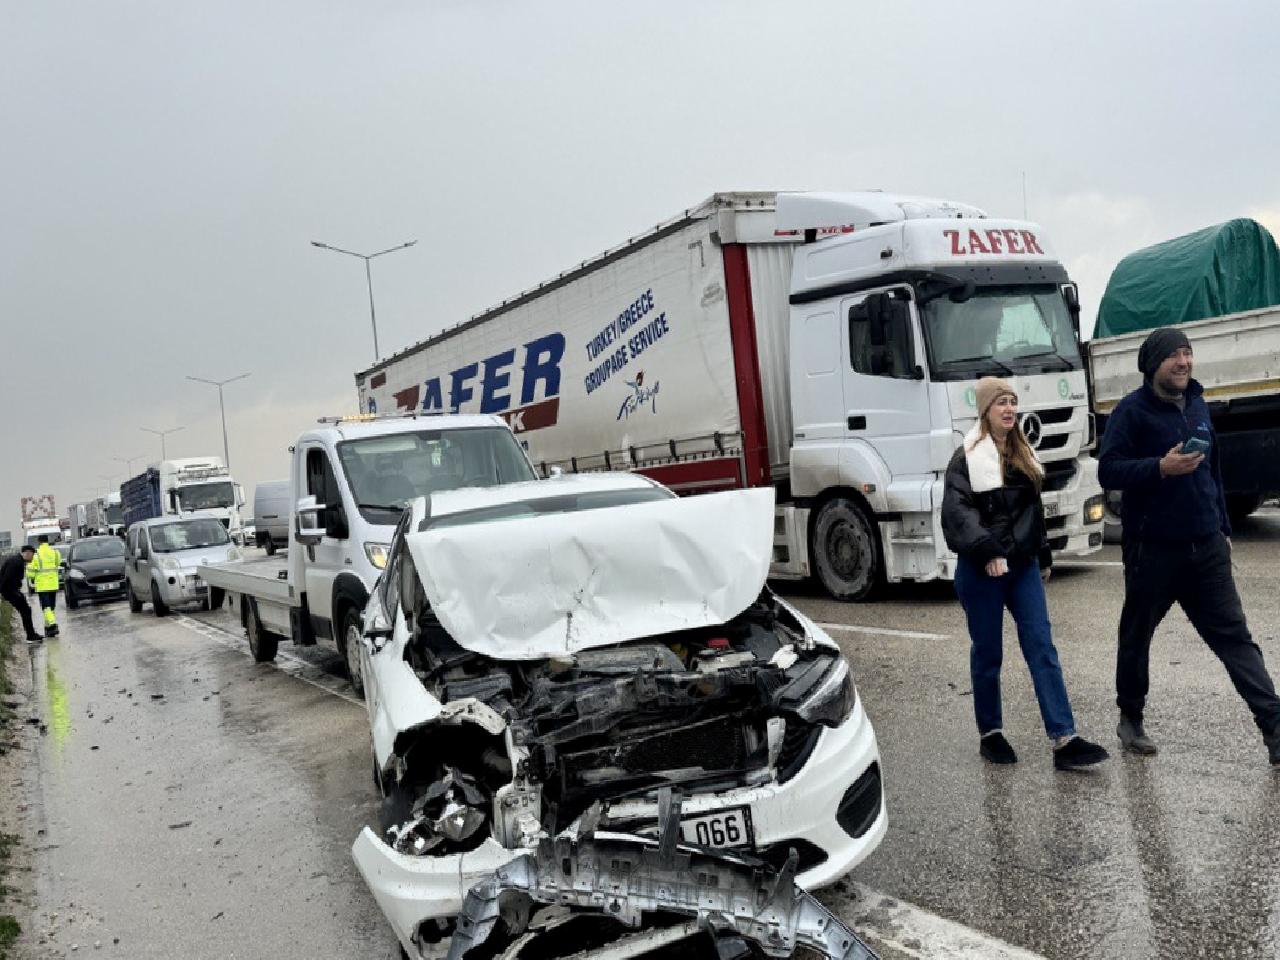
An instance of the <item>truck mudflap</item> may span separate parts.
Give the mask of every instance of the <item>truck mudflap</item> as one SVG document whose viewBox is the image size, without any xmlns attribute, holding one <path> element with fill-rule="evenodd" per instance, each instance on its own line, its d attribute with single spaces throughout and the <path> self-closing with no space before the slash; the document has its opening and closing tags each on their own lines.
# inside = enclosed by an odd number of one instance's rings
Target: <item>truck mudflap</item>
<svg viewBox="0 0 1280 960">
<path fill-rule="evenodd" d="M 571 956 L 604 960 L 644 956 L 707 956 L 724 960 L 752 957 L 790 958 L 798 952 L 839 960 L 878 960 L 876 954 L 850 929 L 816 899 L 795 886 L 797 856 L 794 850 L 780 872 L 754 860 L 680 844 L 680 797 L 665 789 L 659 796 L 660 838 L 656 841 L 625 834 L 595 833 L 597 815 L 586 815 L 576 837 L 542 838 L 534 851 L 515 858 L 469 889 L 450 944 L 447 960 L 476 960 L 495 957 L 507 960 L 538 956 L 567 956 L 567 952 L 546 953 L 547 942 L 559 934 L 578 949 Z M 584 917 L 600 919 L 593 936 L 568 931 L 569 924 Z M 690 953 L 689 939 L 702 938 L 705 954 Z M 533 919 L 541 908 L 550 908 L 550 918 Z"/>
</svg>

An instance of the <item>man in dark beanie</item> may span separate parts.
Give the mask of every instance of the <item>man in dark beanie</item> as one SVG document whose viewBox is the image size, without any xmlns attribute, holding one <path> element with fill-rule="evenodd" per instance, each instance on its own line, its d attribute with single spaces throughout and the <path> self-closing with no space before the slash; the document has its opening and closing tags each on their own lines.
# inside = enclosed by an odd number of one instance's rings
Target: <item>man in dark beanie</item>
<svg viewBox="0 0 1280 960">
<path fill-rule="evenodd" d="M 1123 552 L 1125 597 L 1119 628 L 1116 680 L 1120 721 L 1116 732 L 1126 750 L 1145 755 L 1156 754 L 1157 746 L 1144 730 L 1143 713 L 1149 685 L 1149 651 L 1153 634 L 1174 602 L 1179 603 L 1193 626 L 1226 668 L 1231 681 L 1252 712 L 1274 764 L 1280 764 L 1280 702 L 1258 646 L 1252 640 L 1232 574 L 1230 528 L 1222 485 L 1218 447 L 1201 385 L 1191 377 L 1194 355 L 1187 337 L 1179 330 L 1159 327 L 1145 339 L 1137 358 L 1145 383 L 1120 401 L 1107 421 L 1099 458 L 1099 481 L 1105 489 L 1122 491 Z"/>
</svg>

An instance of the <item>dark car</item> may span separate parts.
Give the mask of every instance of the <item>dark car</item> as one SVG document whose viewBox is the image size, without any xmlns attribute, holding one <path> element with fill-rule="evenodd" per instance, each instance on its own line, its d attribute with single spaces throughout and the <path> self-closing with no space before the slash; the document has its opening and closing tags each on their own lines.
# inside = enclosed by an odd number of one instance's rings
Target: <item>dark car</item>
<svg viewBox="0 0 1280 960">
<path fill-rule="evenodd" d="M 78 540 L 73 543 L 66 562 L 65 592 L 68 608 L 74 609 L 82 602 L 93 600 L 124 599 L 125 595 L 125 545 L 119 538 L 111 536 L 96 536 Z"/>
</svg>

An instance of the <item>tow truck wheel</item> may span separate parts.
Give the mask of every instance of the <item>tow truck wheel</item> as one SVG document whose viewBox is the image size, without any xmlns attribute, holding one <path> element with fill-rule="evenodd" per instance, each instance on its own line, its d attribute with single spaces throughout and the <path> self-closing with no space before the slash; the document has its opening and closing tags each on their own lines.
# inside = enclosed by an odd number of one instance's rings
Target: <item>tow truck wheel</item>
<svg viewBox="0 0 1280 960">
<path fill-rule="evenodd" d="M 360 612 L 353 607 L 346 607 L 341 618 L 341 651 L 344 657 L 347 673 L 355 695 L 362 698 L 364 694 L 364 689 L 360 659 L 361 639 L 363 632 Z"/>
<path fill-rule="evenodd" d="M 812 525 L 811 558 L 820 583 L 837 600 L 856 601 L 865 599 L 875 587 L 882 572 L 875 528 L 869 516 L 859 505 L 848 499 L 836 498 L 827 502 L 819 510 Z"/>
<path fill-rule="evenodd" d="M 264 630 L 257 610 L 255 601 L 251 598 L 245 597 L 243 602 L 245 627 L 248 643 L 255 662 L 263 663 L 272 661 L 276 658 L 279 638 L 275 635 Z"/>
</svg>

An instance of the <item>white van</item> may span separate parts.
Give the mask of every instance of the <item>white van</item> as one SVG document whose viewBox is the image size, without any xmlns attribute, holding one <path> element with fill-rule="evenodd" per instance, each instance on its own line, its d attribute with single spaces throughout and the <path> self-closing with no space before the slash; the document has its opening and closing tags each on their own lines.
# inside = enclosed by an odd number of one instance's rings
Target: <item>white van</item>
<svg viewBox="0 0 1280 960">
<path fill-rule="evenodd" d="M 254 495 L 254 520 L 256 545 L 264 548 L 269 555 L 273 555 L 280 546 L 287 546 L 289 537 L 290 499 L 290 482 L 286 480 L 258 483 Z"/>
</svg>

